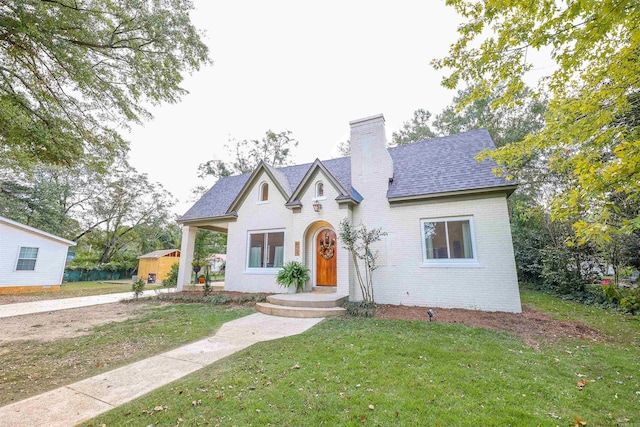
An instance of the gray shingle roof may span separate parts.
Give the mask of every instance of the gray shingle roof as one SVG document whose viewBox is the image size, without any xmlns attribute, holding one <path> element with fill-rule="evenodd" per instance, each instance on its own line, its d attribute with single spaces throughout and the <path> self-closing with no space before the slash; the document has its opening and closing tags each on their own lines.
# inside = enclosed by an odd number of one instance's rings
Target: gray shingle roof
<svg viewBox="0 0 640 427">
<path fill-rule="evenodd" d="M 510 186 L 514 184 L 494 175 L 492 169 L 497 165 L 489 159 L 479 164 L 474 158 L 482 149 L 495 147 L 489 133 L 483 129 L 390 148 L 389 152 L 394 162 L 394 180 L 389 186 L 387 195 L 389 199 L 427 195 L 465 190 Z M 181 217 L 180 221 L 218 217 L 229 215 L 228 210 L 249 178 L 251 174 L 220 178 L 214 186 Z M 269 169 L 289 195 L 296 189 L 313 163 L 305 164 Z M 321 162 L 350 193 L 351 197 L 357 201 L 362 201 L 362 196 L 351 185 L 351 166 L 349 156 Z"/>
<path fill-rule="evenodd" d="M 402 197 L 411 197 L 466 190 L 508 186 L 513 186 L 515 182 L 510 182 L 503 178 L 495 176 L 491 170 L 497 166 L 493 160 L 485 160 L 479 164 L 474 157 L 485 148 L 494 149 L 495 146 L 487 130 L 481 129 L 448 136 L 435 138 L 415 143 L 390 148 L 389 151 L 394 163 L 394 178 L 388 189 L 387 198 L 392 199 Z"/>
<path fill-rule="evenodd" d="M 251 175 L 247 173 L 242 175 L 220 178 L 209 191 L 199 200 L 181 217 L 180 221 L 227 216 L 229 208 Z M 276 168 L 267 166 L 289 195 L 296 189 L 312 164 L 312 163 Z M 343 185 L 348 190 L 357 195 L 356 200 L 363 199 L 351 186 L 351 178 L 350 161 L 348 157 L 341 158 L 322 161 L 325 166 Z"/>
</svg>

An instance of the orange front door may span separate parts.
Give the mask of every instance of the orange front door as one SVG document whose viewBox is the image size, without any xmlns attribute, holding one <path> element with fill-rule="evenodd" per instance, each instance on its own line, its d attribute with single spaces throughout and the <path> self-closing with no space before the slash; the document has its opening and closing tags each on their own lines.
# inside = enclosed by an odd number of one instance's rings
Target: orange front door
<svg viewBox="0 0 640 427">
<path fill-rule="evenodd" d="M 334 231 L 327 229 L 320 231 L 315 241 L 316 261 L 316 286 L 337 286 L 337 270 L 336 266 L 337 252 L 337 248 L 336 235 Z"/>
</svg>

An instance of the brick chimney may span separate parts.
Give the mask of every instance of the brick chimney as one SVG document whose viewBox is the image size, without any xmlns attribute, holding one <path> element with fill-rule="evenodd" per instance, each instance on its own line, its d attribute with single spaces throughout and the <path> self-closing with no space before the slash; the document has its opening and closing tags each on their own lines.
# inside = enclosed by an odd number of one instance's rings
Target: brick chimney
<svg viewBox="0 0 640 427">
<path fill-rule="evenodd" d="M 389 179 L 393 177 L 393 162 L 387 148 L 384 116 L 379 114 L 350 122 L 351 131 L 350 135 L 351 157 L 351 184 L 364 198 L 362 206 L 367 206 L 366 210 L 370 210 L 382 203 L 385 208 L 389 205 L 386 196 L 389 183 Z"/>
</svg>

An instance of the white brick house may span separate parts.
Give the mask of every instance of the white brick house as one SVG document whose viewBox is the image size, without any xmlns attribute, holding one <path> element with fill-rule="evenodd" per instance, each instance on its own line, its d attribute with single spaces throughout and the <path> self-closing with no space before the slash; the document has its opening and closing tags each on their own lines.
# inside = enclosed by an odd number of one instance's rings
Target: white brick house
<svg viewBox="0 0 640 427">
<path fill-rule="evenodd" d="M 355 283 L 351 259 L 336 235 L 341 221 L 346 218 L 353 225 L 364 224 L 369 228 L 379 227 L 389 234 L 377 245 L 379 267 L 374 274 L 375 298 L 378 303 L 515 312 L 521 309 L 506 200 L 515 188 L 514 184 L 493 175 L 493 161 L 476 162 L 475 157 L 481 150 L 495 148 L 487 130 L 478 130 L 387 149 L 383 115 L 378 115 L 351 122 L 351 156 L 276 169 L 262 162 L 252 173 L 220 179 L 179 221 L 183 226 L 182 257 L 180 263 L 179 288 L 189 282 L 195 232 L 201 228 L 228 233 L 225 289 L 246 292 L 285 292 L 275 281 L 279 268 L 285 261 L 296 260 L 311 268 L 311 279 L 306 288 L 329 287 L 353 300 L 360 300 L 359 286 Z"/>
<path fill-rule="evenodd" d="M 32 227 L 17 222 L 0 216 L 0 293 L 40 291 L 44 289 L 58 289 L 62 283 L 68 248 L 76 245 L 76 243 Z"/>
</svg>

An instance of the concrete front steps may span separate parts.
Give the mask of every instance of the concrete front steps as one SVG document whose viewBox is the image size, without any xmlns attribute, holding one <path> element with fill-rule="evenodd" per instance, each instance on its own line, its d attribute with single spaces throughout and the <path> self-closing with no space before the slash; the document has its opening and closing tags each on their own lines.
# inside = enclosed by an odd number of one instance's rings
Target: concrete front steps
<svg viewBox="0 0 640 427">
<path fill-rule="evenodd" d="M 345 295 L 339 295 L 335 293 L 312 293 L 282 294 L 268 296 L 266 303 L 256 303 L 256 310 L 265 314 L 283 317 L 308 318 L 318 318 L 340 316 L 345 314 L 346 310 L 340 306 L 349 298 Z"/>
</svg>

